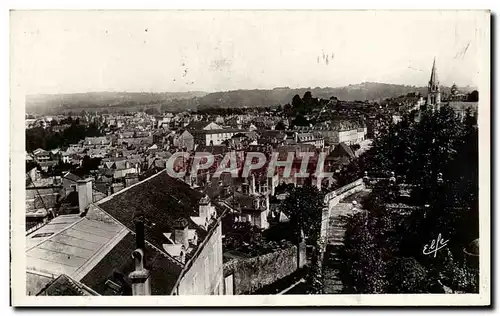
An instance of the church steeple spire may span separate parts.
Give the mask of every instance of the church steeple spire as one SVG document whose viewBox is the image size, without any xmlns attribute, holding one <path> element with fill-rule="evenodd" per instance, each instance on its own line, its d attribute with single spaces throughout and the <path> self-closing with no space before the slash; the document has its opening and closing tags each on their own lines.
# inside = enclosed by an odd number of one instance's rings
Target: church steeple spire
<svg viewBox="0 0 500 316">
<path fill-rule="evenodd" d="M 432 67 L 431 74 L 428 86 L 428 89 L 427 104 L 436 106 L 436 108 L 439 108 L 439 104 L 441 103 L 441 97 L 437 72 L 436 63 L 436 59 L 434 58 Z"/>
<path fill-rule="evenodd" d="M 436 64 L 436 60 L 434 56 L 433 64 L 431 72 L 431 75 L 429 83 L 430 86 L 437 87 L 438 90 L 439 88 L 439 82 L 437 74 Z"/>
</svg>

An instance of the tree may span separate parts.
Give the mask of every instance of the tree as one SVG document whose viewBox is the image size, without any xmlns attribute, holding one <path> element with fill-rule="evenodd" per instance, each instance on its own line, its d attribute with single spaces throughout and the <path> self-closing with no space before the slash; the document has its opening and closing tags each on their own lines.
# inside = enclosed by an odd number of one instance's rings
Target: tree
<svg viewBox="0 0 500 316">
<path fill-rule="evenodd" d="M 310 123 L 303 115 L 299 114 L 298 114 L 294 120 L 292 121 L 292 125 L 295 126 L 309 126 L 310 124 Z"/>
<path fill-rule="evenodd" d="M 300 108 L 302 106 L 303 102 L 299 95 L 297 93 L 292 99 L 292 106 L 295 108 Z"/>
<path fill-rule="evenodd" d="M 391 280 L 388 290 L 389 293 L 395 293 L 399 294 L 406 293 L 426 293 L 428 280 L 427 277 L 427 272 L 423 265 L 418 262 L 415 258 L 412 257 L 408 258 L 404 257 L 402 258 L 396 258 L 388 267 L 388 279 Z"/>
<path fill-rule="evenodd" d="M 288 104 L 285 104 L 283 108 L 283 111 L 286 116 L 289 117 L 293 116 L 294 112 L 292 105 Z"/>
<path fill-rule="evenodd" d="M 323 289 L 322 280 L 322 273 L 320 251 L 320 238 L 322 218 L 322 214 L 324 206 L 324 194 L 315 187 L 306 184 L 305 186 L 292 188 L 287 198 L 281 203 L 280 208 L 289 218 L 296 235 L 296 239 L 299 240 L 303 232 L 307 238 L 309 244 L 313 245 L 311 264 L 311 269 L 308 275 L 307 280 L 310 294 L 321 294 Z"/>
<path fill-rule="evenodd" d="M 315 186 L 306 185 L 302 187 L 293 187 L 289 193 L 287 198 L 281 203 L 280 208 L 290 219 L 290 220 L 294 225 L 297 236 L 300 236 L 300 232 L 303 231 L 306 237 L 312 240 L 318 239 L 320 231 L 321 223 L 322 211 L 324 207 L 324 193 L 319 191 Z"/>
<path fill-rule="evenodd" d="M 468 102 L 478 102 L 478 92 L 479 91 L 476 90 L 472 91 L 472 92 L 468 94 L 467 99 Z"/>
<path fill-rule="evenodd" d="M 302 99 L 304 103 L 310 103 L 312 100 L 312 93 L 310 91 L 306 91 L 308 92 L 305 92 L 303 97 Z"/>
<path fill-rule="evenodd" d="M 405 115 L 398 124 L 388 122 L 382 123 L 381 134 L 375 141 L 373 148 L 366 153 L 365 164 L 386 178 L 391 171 L 396 171 L 396 177 L 413 186 L 411 203 L 418 209 L 411 211 L 388 208 L 387 203 L 396 203 L 400 200 L 398 184 L 381 181 L 372 189 L 372 193 L 362 204 L 366 211 L 346 218 L 345 251 L 344 257 L 354 293 L 411 293 L 442 292 L 444 282 L 454 290 L 476 291 L 478 273 L 452 258 L 463 258 L 463 247 L 479 236 L 478 213 L 478 147 L 477 122 L 469 110 L 462 123 L 450 107 L 444 106 L 438 111 L 424 111 L 417 122 Z M 449 240 L 447 251 L 441 250 L 436 258 L 422 254 L 423 247 L 439 235 Z"/>
</svg>

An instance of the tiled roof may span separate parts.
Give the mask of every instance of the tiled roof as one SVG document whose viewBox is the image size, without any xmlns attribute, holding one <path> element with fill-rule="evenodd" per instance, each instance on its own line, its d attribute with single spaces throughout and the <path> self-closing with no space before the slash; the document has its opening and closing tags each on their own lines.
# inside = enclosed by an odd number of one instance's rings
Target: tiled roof
<svg viewBox="0 0 500 316">
<path fill-rule="evenodd" d="M 103 295 L 131 295 L 130 282 L 128 278 L 129 273 L 134 271 L 134 263 L 131 257 L 132 252 L 136 249 L 135 240 L 135 234 L 129 233 L 80 281 Z M 145 268 L 150 270 L 151 290 L 153 295 L 170 295 L 182 269 L 182 265 L 158 251 L 146 243 L 145 256 Z M 109 280 L 121 287 L 120 293 L 116 293 L 109 287 L 105 283 Z"/>
</svg>

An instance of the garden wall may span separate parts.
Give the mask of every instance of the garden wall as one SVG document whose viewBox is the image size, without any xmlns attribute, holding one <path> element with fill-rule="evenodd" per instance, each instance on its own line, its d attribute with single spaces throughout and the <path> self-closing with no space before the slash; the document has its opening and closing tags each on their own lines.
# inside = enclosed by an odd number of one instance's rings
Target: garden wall
<svg viewBox="0 0 500 316">
<path fill-rule="evenodd" d="M 244 294 L 250 294 L 261 288 L 287 276 L 294 272 L 298 269 L 298 264 L 297 247 L 295 245 L 285 249 L 280 249 L 274 252 L 260 256 L 251 258 L 246 258 L 234 259 L 224 264 L 224 278 L 229 278 L 232 274 L 233 282 L 232 280 L 233 289 L 225 289 L 225 293 L 231 293 L 235 295 Z M 300 245 L 301 258 L 305 258 L 305 245 Z"/>
</svg>

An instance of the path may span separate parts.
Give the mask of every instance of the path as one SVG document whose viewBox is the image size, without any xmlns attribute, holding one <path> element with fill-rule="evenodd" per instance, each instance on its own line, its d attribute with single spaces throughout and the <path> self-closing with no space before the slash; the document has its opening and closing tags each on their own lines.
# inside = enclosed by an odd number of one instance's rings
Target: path
<svg viewBox="0 0 500 316">
<path fill-rule="evenodd" d="M 327 244 L 323 262 L 323 271 L 324 293 L 327 294 L 338 294 L 343 293 L 343 285 L 340 276 L 341 267 L 342 263 L 339 258 L 339 252 L 344 245 L 344 239 L 345 229 L 344 224 L 341 219 L 341 216 L 351 214 L 355 212 L 359 212 L 359 200 L 360 192 L 355 193 L 358 203 L 357 208 L 355 208 L 348 197 L 335 206 L 333 208 L 330 217 L 328 221 L 327 236 L 326 240 Z M 366 195 L 369 191 L 364 191 Z"/>
</svg>

